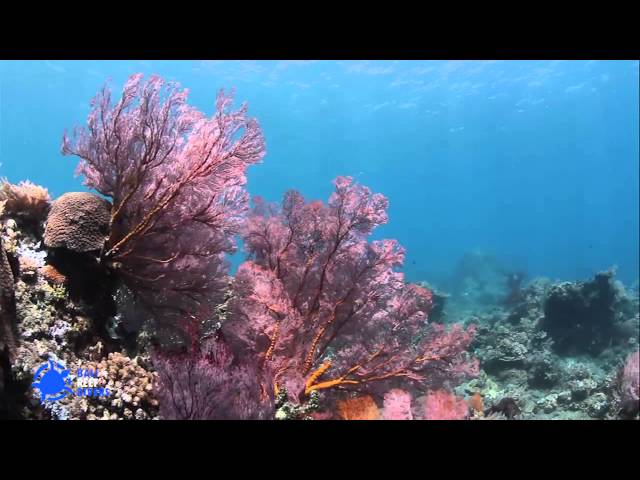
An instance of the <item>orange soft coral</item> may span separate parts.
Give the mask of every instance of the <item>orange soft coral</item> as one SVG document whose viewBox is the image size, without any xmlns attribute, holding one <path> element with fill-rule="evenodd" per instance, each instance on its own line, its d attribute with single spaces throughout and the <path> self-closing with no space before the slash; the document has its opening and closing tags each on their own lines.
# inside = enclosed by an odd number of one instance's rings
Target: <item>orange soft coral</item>
<svg viewBox="0 0 640 480">
<path fill-rule="evenodd" d="M 66 276 L 59 272 L 54 266 L 50 265 L 45 265 L 39 270 L 44 279 L 52 285 L 64 285 L 67 281 Z"/>
<path fill-rule="evenodd" d="M 36 278 L 39 266 L 38 262 L 34 259 L 28 256 L 24 255 L 19 257 L 19 267 L 20 275 L 23 280 L 31 280 Z"/>
<path fill-rule="evenodd" d="M 477 412 L 482 412 L 484 409 L 483 400 L 482 396 L 479 392 L 475 392 L 470 398 L 468 402 L 470 408 Z"/>
<path fill-rule="evenodd" d="M 380 412 L 372 397 L 368 395 L 352 398 L 351 398 L 337 402 L 338 415 L 344 420 L 378 420 L 380 417 Z"/>
</svg>

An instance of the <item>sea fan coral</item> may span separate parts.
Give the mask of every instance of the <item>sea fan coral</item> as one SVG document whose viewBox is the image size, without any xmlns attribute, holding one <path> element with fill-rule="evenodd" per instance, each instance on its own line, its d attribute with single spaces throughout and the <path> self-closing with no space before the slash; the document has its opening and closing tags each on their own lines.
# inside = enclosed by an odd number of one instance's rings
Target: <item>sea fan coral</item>
<svg viewBox="0 0 640 480">
<path fill-rule="evenodd" d="M 403 249 L 393 240 L 367 242 L 367 237 L 376 226 L 386 222 L 387 198 L 355 183 L 349 177 L 339 177 L 335 182 L 335 190 L 327 206 L 317 201 L 308 203 L 295 191 L 287 193 L 281 208 L 267 205 L 259 199 L 241 234 L 251 260 L 241 265 L 236 275 L 232 317 L 222 325 L 225 336 L 240 355 L 258 358 L 264 364 L 269 364 L 275 373 L 276 388 L 283 387 L 294 402 L 313 391 L 348 388 L 365 389 L 401 381 L 412 381 L 417 384 L 436 385 L 460 375 L 475 374 L 478 363 L 468 361 L 465 352 L 473 336 L 473 327 L 466 330 L 458 326 L 448 330 L 443 326 L 427 324 L 427 314 L 431 305 L 431 292 L 421 287 L 405 283 L 402 273 L 396 271 L 405 258 Z"/>
<path fill-rule="evenodd" d="M 49 208 L 51 199 L 48 190 L 29 181 L 23 181 L 18 184 L 11 184 L 4 178 L 0 183 L 0 215 L 4 212 L 12 215 L 15 219 L 33 222 L 40 222 L 44 219 Z"/>
<path fill-rule="evenodd" d="M 44 245 L 50 248 L 65 248 L 74 252 L 101 251 L 108 235 L 111 206 L 109 202 L 97 195 L 86 192 L 71 192 L 63 195 L 54 202 L 47 218 L 44 235 Z"/>
<path fill-rule="evenodd" d="M 153 362 L 159 374 L 160 383 L 156 393 L 160 402 L 160 413 L 162 418 L 173 420 L 200 419 L 270 419 L 274 414 L 273 393 L 263 389 L 256 370 L 250 366 L 234 364 L 232 355 L 221 341 L 210 337 L 199 345 L 192 345 L 188 351 L 179 353 L 155 352 Z"/>
<path fill-rule="evenodd" d="M 265 152 L 264 140 L 258 123 L 247 115 L 247 106 L 231 111 L 232 97 L 222 91 L 218 94 L 215 113 L 209 118 L 186 104 L 187 91 L 154 75 L 143 83 L 141 74 L 135 74 L 125 83 L 121 99 L 113 105 L 110 91 L 106 86 L 94 100 L 86 129 L 76 129 L 74 139 L 64 136 L 61 152 L 81 157 L 77 171 L 85 177 L 85 183 L 113 201 L 109 234 L 102 259 L 106 264 L 117 270 L 122 278 L 158 320 L 175 323 L 199 307 L 216 304 L 215 294 L 224 292 L 225 254 L 234 250 L 233 237 L 249 201 L 244 188 L 246 167 L 261 160 Z"/>
<path fill-rule="evenodd" d="M 621 377 L 620 388 L 622 408 L 623 412 L 630 416 L 636 415 L 640 409 L 640 350 L 629 355 L 621 372 Z"/>
<path fill-rule="evenodd" d="M 458 399 L 455 395 L 443 390 L 437 390 L 428 393 L 424 400 L 424 419 L 429 420 L 462 420 L 466 418 L 468 414 L 468 407 L 464 399 Z"/>
<path fill-rule="evenodd" d="M 343 420 L 376 420 L 380 419 L 380 412 L 375 402 L 372 397 L 367 395 L 337 401 L 337 409 L 339 417 Z"/>
</svg>

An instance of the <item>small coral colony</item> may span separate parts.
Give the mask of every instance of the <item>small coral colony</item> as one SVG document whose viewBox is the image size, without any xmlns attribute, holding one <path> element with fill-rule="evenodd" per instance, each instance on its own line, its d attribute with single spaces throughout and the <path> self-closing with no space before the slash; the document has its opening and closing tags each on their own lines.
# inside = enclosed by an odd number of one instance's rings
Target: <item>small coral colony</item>
<svg viewBox="0 0 640 480">
<path fill-rule="evenodd" d="M 1 185 L 2 241 L 0 251 L 0 411 L 4 418 L 65 419 L 446 419 L 521 418 L 523 405 L 509 396 L 490 398 L 483 393 L 479 357 L 471 349 L 478 331 L 473 323 L 440 322 L 432 317 L 438 302 L 432 288 L 406 282 L 401 271 L 405 252 L 395 240 L 369 240 L 374 228 L 387 222 L 387 199 L 348 177 L 336 177 L 329 201 L 308 201 L 294 189 L 286 193 L 280 205 L 249 197 L 245 187 L 247 169 L 265 156 L 265 142 L 258 122 L 247 114 L 246 105 L 234 110 L 231 94 L 218 93 L 215 113 L 209 118 L 187 103 L 187 91 L 156 76 L 145 79 L 139 74 L 130 76 L 117 100 L 106 87 L 94 98 L 86 126 L 63 136 L 62 153 L 79 158 L 77 171 L 94 193 L 72 191 L 52 202 L 46 189 L 28 182 Z M 106 395 L 67 395 L 56 401 L 41 401 L 45 394 L 33 390 L 34 372 L 53 357 L 69 371 L 96 371 L 96 384 Z M 638 388 L 638 351 L 621 368 L 615 388 L 618 410 L 637 416 Z M 247 257 L 232 277 L 225 259 L 240 237 Z M 461 382 L 475 382 L 476 388 L 460 389 Z"/>
</svg>

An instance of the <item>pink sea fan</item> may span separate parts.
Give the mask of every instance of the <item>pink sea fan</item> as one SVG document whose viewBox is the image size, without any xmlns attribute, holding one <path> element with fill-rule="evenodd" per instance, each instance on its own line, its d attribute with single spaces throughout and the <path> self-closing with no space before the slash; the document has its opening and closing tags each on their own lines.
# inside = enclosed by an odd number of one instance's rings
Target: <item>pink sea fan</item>
<svg viewBox="0 0 640 480">
<path fill-rule="evenodd" d="M 159 382 L 156 393 L 160 403 L 160 411 L 162 418 L 170 420 L 225 420 L 272 419 L 275 409 L 272 401 L 273 393 L 264 390 L 254 366 L 237 364 L 224 344 L 218 339 L 210 338 L 183 352 L 173 353 L 154 351 L 153 362 L 159 374 Z"/>
<path fill-rule="evenodd" d="M 347 176 L 335 180 L 335 190 L 326 205 L 318 201 L 306 202 L 298 192 L 288 191 L 281 206 L 270 205 L 258 199 L 241 233 L 249 258 L 238 270 L 234 284 L 233 316 L 223 325 L 224 334 L 238 354 L 258 357 L 262 363 L 272 365 L 277 385 L 288 385 L 287 393 L 295 400 L 316 390 L 356 388 L 385 390 L 401 381 L 434 385 L 477 370 L 465 353 L 474 331 L 457 326 L 450 329 L 428 323 L 427 316 L 431 306 L 431 292 L 419 286 L 407 284 L 399 271 L 404 259 L 404 251 L 395 240 L 367 241 L 375 227 L 387 221 L 385 197 L 355 183 Z"/>
<path fill-rule="evenodd" d="M 126 82 L 120 99 L 114 105 L 109 88 L 105 87 L 94 99 L 86 128 L 76 129 L 72 139 L 65 132 L 61 152 L 78 156 L 80 160 L 77 171 L 85 177 L 85 184 L 110 197 L 113 203 L 109 235 L 101 260 L 115 270 L 156 318 L 173 322 L 206 305 L 213 306 L 224 286 L 226 269 L 225 254 L 235 250 L 234 238 L 248 205 L 245 172 L 248 166 L 259 161 L 265 153 L 264 139 L 258 123 L 247 115 L 247 105 L 231 110 L 232 96 L 219 91 L 215 113 L 209 118 L 186 103 L 187 92 L 174 83 L 166 83 L 156 75 L 142 82 L 142 74 L 135 74 Z"/>
<path fill-rule="evenodd" d="M 412 420 L 413 417 L 411 409 L 412 397 L 410 393 L 400 389 L 393 389 L 384 394 L 383 418 L 386 420 Z"/>
<path fill-rule="evenodd" d="M 443 390 L 437 390 L 428 393 L 424 400 L 424 419 L 429 420 L 462 420 L 466 418 L 468 414 L 468 407 L 464 399 L 458 399 L 455 395 Z"/>
<path fill-rule="evenodd" d="M 640 405 L 640 350 L 629 355 L 623 368 L 621 374 L 620 390 L 623 409 L 633 415 L 638 412 Z"/>
</svg>

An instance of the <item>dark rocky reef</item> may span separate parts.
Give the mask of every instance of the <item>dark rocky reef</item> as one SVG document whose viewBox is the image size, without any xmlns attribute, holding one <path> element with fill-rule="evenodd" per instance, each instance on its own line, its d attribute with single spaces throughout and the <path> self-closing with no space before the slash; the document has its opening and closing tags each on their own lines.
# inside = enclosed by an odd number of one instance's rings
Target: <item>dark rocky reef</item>
<svg viewBox="0 0 640 480">
<path fill-rule="evenodd" d="M 471 351 L 480 359 L 481 375 L 458 389 L 458 394 L 472 394 L 480 391 L 487 406 L 486 417 L 498 414 L 507 416 L 500 404 L 502 398 L 511 398 L 521 409 L 520 419 L 612 419 L 633 416 L 635 411 L 624 405 L 618 390 L 618 377 L 621 366 L 628 354 L 638 348 L 640 320 L 637 293 L 625 290 L 621 283 L 613 280 L 613 271 L 598 274 L 592 281 L 553 283 L 544 279 L 536 279 L 520 289 L 519 300 L 511 305 L 503 303 L 489 309 L 483 304 L 472 314 L 466 308 L 459 318 L 451 320 L 477 324 L 477 332 Z M 551 322 L 560 318 L 561 325 L 583 322 L 584 315 L 592 315 L 590 326 L 593 330 L 583 330 L 580 335 L 571 336 L 571 327 L 555 330 Z"/>
<path fill-rule="evenodd" d="M 614 343 L 624 340 L 626 314 L 632 310 L 631 300 L 625 294 L 624 289 L 613 281 L 614 271 L 610 270 L 597 274 L 592 280 L 581 282 L 565 282 L 552 286 L 548 293 L 544 306 L 544 317 L 541 328 L 548 332 L 553 341 L 553 350 L 559 354 L 564 355 L 586 354 L 598 355 Z"/>
</svg>

